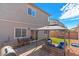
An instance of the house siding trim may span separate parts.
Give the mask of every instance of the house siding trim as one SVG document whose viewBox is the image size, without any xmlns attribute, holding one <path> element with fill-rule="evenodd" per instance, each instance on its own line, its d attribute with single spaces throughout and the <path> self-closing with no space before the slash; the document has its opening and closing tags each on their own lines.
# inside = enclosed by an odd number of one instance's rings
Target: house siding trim
<svg viewBox="0 0 79 59">
<path fill-rule="evenodd" d="M 41 25 L 35 24 L 28 23 L 17 21 L 8 20 L 4 19 L 0 19 L 0 21 L 12 22 L 13 23 L 18 23 L 30 25 L 40 26 Z"/>
</svg>

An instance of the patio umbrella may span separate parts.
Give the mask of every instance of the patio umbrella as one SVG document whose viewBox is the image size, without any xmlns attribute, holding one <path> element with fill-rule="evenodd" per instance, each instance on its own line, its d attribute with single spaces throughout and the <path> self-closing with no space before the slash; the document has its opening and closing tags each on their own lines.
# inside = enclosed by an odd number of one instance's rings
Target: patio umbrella
<svg viewBox="0 0 79 59">
<path fill-rule="evenodd" d="M 55 25 L 57 26 L 47 26 L 39 28 L 36 29 L 39 31 L 43 31 L 47 30 L 48 32 L 48 38 L 49 36 L 49 31 L 58 30 L 69 30 L 66 28 L 61 26 Z M 64 38 L 65 46 L 66 48 L 66 40 Z M 64 56 L 65 54 L 65 47 L 64 49 Z"/>
</svg>

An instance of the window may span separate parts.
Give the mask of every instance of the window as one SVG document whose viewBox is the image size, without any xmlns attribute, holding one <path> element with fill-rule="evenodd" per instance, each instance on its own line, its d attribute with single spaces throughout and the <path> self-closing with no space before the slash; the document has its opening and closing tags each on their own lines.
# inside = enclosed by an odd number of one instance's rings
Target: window
<svg viewBox="0 0 79 59">
<path fill-rule="evenodd" d="M 36 16 L 36 11 L 30 8 L 28 8 L 28 15 L 35 16 Z"/>
<path fill-rule="evenodd" d="M 45 29 L 44 34 L 48 34 L 48 31 L 46 30 Z"/>
<path fill-rule="evenodd" d="M 32 16 L 36 16 L 36 11 L 33 10 L 32 12 Z"/>
<path fill-rule="evenodd" d="M 28 8 L 28 15 L 31 15 L 32 13 L 32 9 L 30 8 Z"/>
<path fill-rule="evenodd" d="M 22 37 L 26 37 L 26 29 L 22 29 Z"/>
<path fill-rule="evenodd" d="M 26 29 L 20 28 L 16 28 L 15 31 L 15 37 L 19 38 L 22 37 L 26 37 Z"/>
<path fill-rule="evenodd" d="M 15 36 L 17 37 L 21 37 L 21 29 L 16 29 L 15 32 Z"/>
</svg>

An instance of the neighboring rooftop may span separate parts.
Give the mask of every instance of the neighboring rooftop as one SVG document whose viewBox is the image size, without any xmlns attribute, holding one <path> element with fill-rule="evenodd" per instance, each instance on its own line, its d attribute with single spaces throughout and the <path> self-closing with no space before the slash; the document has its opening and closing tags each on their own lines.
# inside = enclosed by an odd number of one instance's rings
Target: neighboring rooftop
<svg viewBox="0 0 79 59">
<path fill-rule="evenodd" d="M 49 21 L 49 25 L 53 25 L 52 26 L 56 25 L 64 27 L 66 26 L 61 22 L 58 20 L 53 19 Z"/>
<path fill-rule="evenodd" d="M 78 31 L 79 31 L 79 23 L 77 26 L 71 29 L 71 30 Z"/>
</svg>

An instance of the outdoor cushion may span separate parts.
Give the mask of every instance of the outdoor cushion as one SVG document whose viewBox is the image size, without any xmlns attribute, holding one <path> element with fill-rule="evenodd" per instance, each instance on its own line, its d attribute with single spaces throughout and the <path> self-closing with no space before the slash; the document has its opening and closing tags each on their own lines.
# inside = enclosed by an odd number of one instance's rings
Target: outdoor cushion
<svg viewBox="0 0 79 59">
<path fill-rule="evenodd" d="M 57 47 L 61 49 L 65 48 L 64 47 L 65 42 L 64 44 L 64 42 L 60 42 L 58 46 Z"/>
</svg>

